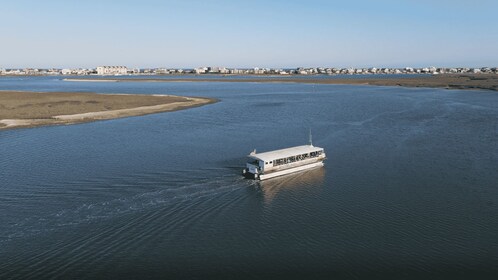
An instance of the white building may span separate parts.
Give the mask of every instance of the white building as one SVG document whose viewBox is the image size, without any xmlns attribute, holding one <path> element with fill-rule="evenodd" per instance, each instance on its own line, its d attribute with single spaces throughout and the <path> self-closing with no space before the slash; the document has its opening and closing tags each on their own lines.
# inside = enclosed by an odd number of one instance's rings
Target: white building
<svg viewBox="0 0 498 280">
<path fill-rule="evenodd" d="M 71 75 L 72 73 L 72 69 L 62 69 L 61 72 L 62 75 Z"/>
<path fill-rule="evenodd" d="M 101 66 L 97 67 L 97 74 L 100 75 L 126 75 L 128 70 L 127 67 L 123 66 Z"/>
<path fill-rule="evenodd" d="M 203 74 L 207 72 L 208 68 L 206 67 L 197 67 L 199 68 L 195 68 L 194 70 L 196 74 Z"/>
</svg>

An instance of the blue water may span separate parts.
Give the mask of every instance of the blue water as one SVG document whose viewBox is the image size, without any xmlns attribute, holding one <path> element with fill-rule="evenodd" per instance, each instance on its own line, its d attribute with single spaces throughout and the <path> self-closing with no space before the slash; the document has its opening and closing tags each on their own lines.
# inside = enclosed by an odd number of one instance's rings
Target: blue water
<svg viewBox="0 0 498 280">
<path fill-rule="evenodd" d="M 53 77 L 1 77 L 0 90 L 75 91 L 106 93 L 166 94 L 219 98 L 218 103 L 187 110 L 74 125 L 0 131 L 0 279 L 244 279 L 303 279 L 362 278 L 403 279 L 492 278 L 498 271 L 498 97 L 497 92 L 389 87 L 262 83 L 183 82 L 161 83 L 134 82 L 120 83 L 67 82 Z M 246 180 L 240 176 L 247 154 L 254 149 L 264 151 L 307 143 L 309 127 L 313 132 L 314 145 L 325 148 L 328 158 L 324 168 L 262 182 Z"/>
</svg>

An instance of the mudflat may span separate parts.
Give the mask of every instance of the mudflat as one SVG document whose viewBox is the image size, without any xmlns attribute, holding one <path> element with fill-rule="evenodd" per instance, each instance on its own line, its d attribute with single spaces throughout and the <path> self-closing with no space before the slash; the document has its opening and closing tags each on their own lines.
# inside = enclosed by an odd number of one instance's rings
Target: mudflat
<svg viewBox="0 0 498 280">
<path fill-rule="evenodd" d="M 65 79 L 72 81 L 86 81 L 119 82 L 137 81 L 146 82 L 256 82 L 260 83 L 267 82 L 296 83 L 323 84 L 338 84 L 361 85 L 393 86 L 414 87 L 444 88 L 449 89 L 471 89 L 498 90 L 498 75 L 494 74 L 441 74 L 439 75 L 412 75 L 402 76 L 398 75 L 394 76 L 387 75 L 377 76 L 348 76 L 347 78 L 334 76 L 316 78 L 312 76 L 288 76 L 284 77 L 274 76 L 268 77 L 258 76 L 247 78 L 237 78 L 237 76 L 204 78 L 200 77 L 192 78 L 187 77 L 166 79 L 145 79 L 123 78 L 116 79 L 108 78 L 89 78 Z"/>
<path fill-rule="evenodd" d="M 216 102 L 216 99 L 193 97 L 187 97 L 167 95 L 112 94 L 61 92 L 37 92 L 15 91 L 0 91 L 0 129 L 23 127 L 31 127 L 43 125 L 70 124 L 134 116 L 185 109 L 204 105 Z"/>
</svg>

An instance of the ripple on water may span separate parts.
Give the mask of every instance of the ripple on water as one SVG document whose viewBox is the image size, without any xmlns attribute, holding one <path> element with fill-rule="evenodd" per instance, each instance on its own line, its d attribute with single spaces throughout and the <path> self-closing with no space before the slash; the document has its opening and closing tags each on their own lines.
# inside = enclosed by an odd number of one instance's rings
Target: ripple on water
<svg viewBox="0 0 498 280">
<path fill-rule="evenodd" d="M 144 174 L 118 178 L 95 178 L 62 183 L 58 185 L 37 186 L 39 191 L 31 194 L 27 203 L 25 211 L 32 211 L 32 215 L 27 215 L 24 219 L 13 222 L 3 228 L 4 236 L 0 242 L 5 242 L 11 239 L 33 235 L 60 229 L 69 226 L 75 226 L 80 224 L 108 220 L 135 212 L 148 211 L 172 205 L 195 205 L 214 197 L 223 199 L 224 195 L 247 185 L 247 181 L 231 176 L 222 176 L 217 178 L 183 181 L 179 179 L 165 182 L 164 178 L 169 176 L 169 172 L 164 173 Z M 60 197 L 60 201 L 53 202 L 44 212 L 40 212 L 36 203 L 39 199 L 50 198 L 54 196 Z M 14 201 L 17 197 L 25 195 L 21 189 L 12 193 Z"/>
</svg>

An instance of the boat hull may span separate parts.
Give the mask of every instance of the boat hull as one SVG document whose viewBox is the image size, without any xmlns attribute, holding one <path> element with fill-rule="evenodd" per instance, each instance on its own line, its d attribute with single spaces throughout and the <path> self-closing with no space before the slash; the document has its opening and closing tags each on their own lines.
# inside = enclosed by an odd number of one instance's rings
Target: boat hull
<svg viewBox="0 0 498 280">
<path fill-rule="evenodd" d="M 273 178 L 281 176 L 298 172 L 306 170 L 324 166 L 323 160 L 318 162 L 312 163 L 287 169 L 273 172 L 265 174 L 259 174 L 259 176 L 255 176 L 254 180 L 255 179 L 264 180 Z"/>
</svg>

